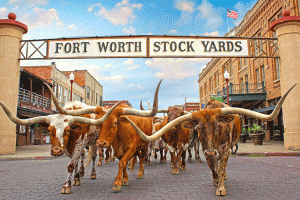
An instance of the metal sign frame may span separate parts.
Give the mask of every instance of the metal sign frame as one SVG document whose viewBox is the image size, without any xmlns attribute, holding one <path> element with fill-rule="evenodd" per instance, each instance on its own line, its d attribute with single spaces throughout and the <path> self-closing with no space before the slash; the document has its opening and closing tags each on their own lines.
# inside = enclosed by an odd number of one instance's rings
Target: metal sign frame
<svg viewBox="0 0 300 200">
<path fill-rule="evenodd" d="M 279 58 L 278 51 L 277 38 L 260 38 L 238 37 L 217 37 L 183 36 L 159 36 L 149 35 L 145 36 L 141 35 L 142 36 L 119 36 L 97 37 L 60 38 L 54 39 L 28 40 L 22 40 L 20 50 L 21 56 L 18 60 L 37 60 L 60 59 L 81 59 L 104 58 L 234 58 Z M 76 56 L 70 57 L 66 56 L 58 57 L 51 56 L 50 50 L 52 43 L 57 42 L 64 43 L 62 42 L 83 41 L 85 40 L 92 41 L 99 41 L 126 40 L 130 41 L 141 40 L 145 40 L 145 51 L 143 55 L 139 56 L 131 54 L 120 56 L 116 55 L 110 56 Z M 158 41 L 162 39 L 167 40 L 172 40 L 176 41 L 183 40 L 193 41 L 204 40 L 213 42 L 222 40 L 227 41 L 247 41 L 247 55 L 215 55 L 211 54 L 207 55 L 186 55 L 179 53 L 176 55 L 153 55 L 150 51 L 152 47 L 149 42 L 156 39 Z"/>
</svg>

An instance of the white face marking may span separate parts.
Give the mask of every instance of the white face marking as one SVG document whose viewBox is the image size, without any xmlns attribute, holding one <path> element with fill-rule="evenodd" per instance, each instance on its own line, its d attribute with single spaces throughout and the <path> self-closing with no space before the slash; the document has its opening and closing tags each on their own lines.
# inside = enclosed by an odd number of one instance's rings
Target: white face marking
<svg viewBox="0 0 300 200">
<path fill-rule="evenodd" d="M 176 150 L 171 146 L 167 145 L 170 152 L 174 152 Z"/>
<path fill-rule="evenodd" d="M 73 124 L 73 120 L 74 121 L 72 116 L 57 114 L 55 115 L 53 115 L 48 118 L 48 122 L 50 125 L 55 127 L 56 131 L 56 136 L 59 140 L 62 146 L 63 146 L 63 136 L 65 128 Z"/>
<path fill-rule="evenodd" d="M 184 146 L 182 143 L 183 149 L 183 150 L 187 150 L 187 149 L 189 145 L 187 142 Z"/>
<path fill-rule="evenodd" d="M 156 133 L 155 126 L 153 126 L 152 133 L 152 134 Z"/>
</svg>

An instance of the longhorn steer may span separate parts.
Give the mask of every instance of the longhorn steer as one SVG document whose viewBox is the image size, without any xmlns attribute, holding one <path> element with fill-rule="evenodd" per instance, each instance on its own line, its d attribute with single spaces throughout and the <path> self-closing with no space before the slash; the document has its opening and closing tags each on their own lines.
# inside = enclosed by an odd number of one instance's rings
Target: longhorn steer
<svg viewBox="0 0 300 200">
<path fill-rule="evenodd" d="M 63 114 L 57 114 L 39 117 L 28 119 L 20 119 L 13 115 L 6 105 L 0 100 L 0 104 L 12 122 L 23 125 L 39 123 L 45 123 L 50 124 L 48 128 L 50 132 L 51 148 L 51 154 L 57 156 L 61 155 L 65 152 L 71 159 L 71 160 L 68 166 L 68 174 L 66 182 L 61 191 L 61 193 L 71 193 L 71 177 L 74 170 L 75 169 L 74 185 L 80 185 L 80 177 L 77 171 L 79 157 L 83 155 L 84 147 L 87 145 L 93 145 L 96 150 L 95 142 L 98 135 L 94 135 L 95 133 L 99 133 L 98 127 L 89 125 L 99 125 L 104 122 L 120 102 L 113 107 L 107 112 L 103 115 L 97 115 L 93 114 L 78 116 L 71 116 Z M 103 113 L 104 111 L 102 107 L 100 107 L 95 110 L 95 112 L 101 111 Z M 95 178 L 95 169 L 92 170 L 91 178 Z M 47 85 L 53 97 L 54 95 L 50 87 Z M 66 111 L 65 109 L 60 107 L 60 109 Z M 75 112 L 77 110 L 72 110 Z M 82 113 L 76 112 L 80 114 Z"/>
<path fill-rule="evenodd" d="M 170 152 L 171 156 L 171 160 L 170 165 L 173 169 L 172 173 L 176 175 L 180 173 L 179 172 L 177 165 L 179 162 L 179 168 L 182 170 L 186 170 L 186 165 L 185 161 L 186 155 L 186 151 L 188 147 L 189 135 L 189 129 L 185 128 L 180 124 L 179 124 L 171 130 L 167 131 L 168 132 L 161 137 L 164 142 L 166 142 L 168 149 Z M 183 110 L 175 107 L 171 107 L 167 110 L 160 110 L 157 112 L 167 112 L 167 115 L 163 120 L 160 126 L 160 129 L 173 120 L 187 113 Z"/>
<path fill-rule="evenodd" d="M 226 196 L 226 191 L 224 181 L 225 171 L 230 151 L 230 147 L 234 141 L 238 139 L 238 134 L 232 134 L 232 140 L 230 134 L 232 131 L 232 127 L 230 123 L 232 121 L 237 122 L 234 114 L 244 115 L 265 121 L 272 121 L 278 114 L 284 101 L 288 94 L 295 86 L 294 85 L 283 95 L 273 112 L 269 115 L 258 113 L 247 109 L 227 107 L 223 108 L 206 109 L 185 115 L 178 118 L 169 123 L 155 134 L 151 136 L 146 135 L 128 118 L 126 118 L 134 127 L 142 138 L 147 141 L 152 141 L 160 137 L 169 131 L 174 127 L 182 123 L 185 127 L 194 128 L 198 123 L 199 127 L 199 136 L 204 154 L 207 160 L 209 167 L 212 171 L 213 179 L 213 184 L 218 187 L 216 191 L 216 195 L 221 196 Z M 237 128 L 241 125 L 240 124 L 235 124 Z"/>
<path fill-rule="evenodd" d="M 198 135 L 198 127 L 197 125 L 194 129 L 190 129 L 189 145 L 188 150 L 188 161 L 191 162 L 192 162 L 192 149 L 194 149 L 195 155 L 195 160 L 198 160 L 198 163 L 201 163 L 202 161 L 200 157 L 199 151 L 200 145 L 200 141 Z"/>
<path fill-rule="evenodd" d="M 138 174 L 138 178 L 142 178 L 144 171 L 144 167 L 143 165 L 147 151 L 148 146 L 148 142 L 142 140 L 131 125 L 127 121 L 122 115 L 138 115 L 136 116 L 127 116 L 132 120 L 148 135 L 151 135 L 152 131 L 152 117 L 156 114 L 157 110 L 157 102 L 158 90 L 161 82 L 161 80 L 156 89 L 152 111 L 141 111 L 129 112 L 127 111 L 133 109 L 127 105 L 121 105 L 117 107 L 107 120 L 106 122 L 101 125 L 100 135 L 97 144 L 101 147 L 107 147 L 110 145 L 112 145 L 114 151 L 115 157 L 119 159 L 119 170 L 116 178 L 114 183 L 113 190 L 118 193 L 121 189 L 122 185 L 128 185 L 128 175 L 126 169 L 126 165 L 129 160 L 135 155 L 139 156 L 140 164 L 140 168 Z M 134 168 L 134 163 L 131 167 Z"/>
</svg>

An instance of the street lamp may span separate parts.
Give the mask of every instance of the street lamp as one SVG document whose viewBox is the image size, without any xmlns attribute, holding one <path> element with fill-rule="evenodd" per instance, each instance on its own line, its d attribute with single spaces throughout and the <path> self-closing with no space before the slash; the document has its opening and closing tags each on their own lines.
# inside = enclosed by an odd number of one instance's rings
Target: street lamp
<svg viewBox="0 0 300 200">
<path fill-rule="evenodd" d="M 226 70 L 224 74 L 224 77 L 226 81 L 227 85 L 227 102 L 230 107 L 229 98 L 229 93 L 228 88 L 229 74 L 227 70 Z"/>
<path fill-rule="evenodd" d="M 71 84 L 71 91 L 70 100 L 72 103 L 72 87 L 74 80 L 75 77 L 72 71 L 71 74 L 69 76 Z"/>
</svg>

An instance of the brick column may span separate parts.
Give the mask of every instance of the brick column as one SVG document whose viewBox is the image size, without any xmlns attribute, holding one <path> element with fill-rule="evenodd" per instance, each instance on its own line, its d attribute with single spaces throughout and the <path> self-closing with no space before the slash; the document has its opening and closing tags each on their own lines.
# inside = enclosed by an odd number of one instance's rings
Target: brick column
<svg viewBox="0 0 300 200">
<path fill-rule="evenodd" d="M 20 63 L 18 59 L 20 58 L 20 52 L 21 42 L 23 34 L 27 33 L 28 29 L 26 25 L 15 20 L 17 16 L 13 13 L 9 13 L 8 19 L 1 19 L 0 22 L 0 100 L 6 104 L 12 112 L 16 115 L 17 111 L 17 106 L 19 89 L 20 69 Z M 1 128 L 0 135 L 0 154 L 11 154 L 15 153 L 16 145 L 16 124 L 10 121 L 5 113 L 1 107 L 0 112 L 0 124 Z"/>
<path fill-rule="evenodd" d="M 290 11 L 284 10 L 282 13 L 283 17 L 275 21 L 271 25 L 271 30 L 275 31 L 278 38 L 278 42 L 280 61 L 280 76 L 281 92 L 283 93 L 287 91 L 291 86 L 297 83 L 297 85 L 291 92 L 285 101 L 283 105 L 283 109 L 284 133 L 284 148 L 291 150 L 300 150 L 300 117 L 299 113 L 300 107 L 300 69 L 299 65 L 300 61 L 300 16 L 290 16 Z"/>
</svg>

